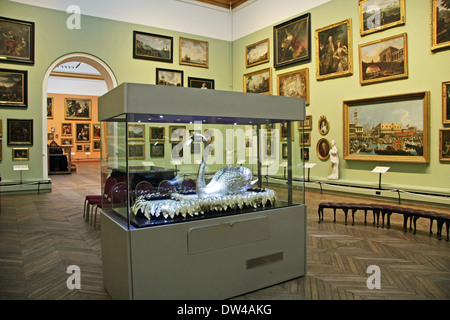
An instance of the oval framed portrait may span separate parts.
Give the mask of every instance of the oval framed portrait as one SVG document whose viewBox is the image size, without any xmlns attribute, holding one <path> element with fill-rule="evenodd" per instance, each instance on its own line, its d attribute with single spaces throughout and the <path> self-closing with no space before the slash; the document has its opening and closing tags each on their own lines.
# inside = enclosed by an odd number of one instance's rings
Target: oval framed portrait
<svg viewBox="0 0 450 320">
<path fill-rule="evenodd" d="M 321 116 L 318 123 L 318 128 L 321 135 L 325 135 L 329 132 L 330 126 L 329 122 L 325 116 Z"/>
<path fill-rule="evenodd" d="M 326 160 L 329 158 L 329 154 L 331 147 L 331 145 L 329 141 L 325 138 L 321 138 L 318 142 L 316 148 L 318 157 L 322 160 Z"/>
</svg>

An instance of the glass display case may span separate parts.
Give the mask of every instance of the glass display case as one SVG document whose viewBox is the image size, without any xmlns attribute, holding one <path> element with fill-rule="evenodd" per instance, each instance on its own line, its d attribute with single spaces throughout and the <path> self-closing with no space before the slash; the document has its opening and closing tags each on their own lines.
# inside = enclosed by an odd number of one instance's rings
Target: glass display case
<svg viewBox="0 0 450 320">
<path fill-rule="evenodd" d="M 203 299 L 227 298 L 303 275 L 306 268 L 306 215 L 303 158 L 301 154 L 305 105 L 304 99 L 266 95 L 154 85 L 124 83 L 99 98 L 99 119 L 102 124 L 101 159 L 103 193 L 107 196 L 102 205 L 101 223 L 104 276 L 105 287 L 113 298 L 126 299 Z M 260 272 L 270 267 L 271 276 Z M 230 279 L 240 279 L 239 284 Z"/>
</svg>

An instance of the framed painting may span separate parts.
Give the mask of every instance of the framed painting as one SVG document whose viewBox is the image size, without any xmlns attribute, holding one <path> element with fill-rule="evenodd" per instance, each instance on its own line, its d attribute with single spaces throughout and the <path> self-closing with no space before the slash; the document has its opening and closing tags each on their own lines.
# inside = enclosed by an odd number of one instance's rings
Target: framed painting
<svg viewBox="0 0 450 320">
<path fill-rule="evenodd" d="M 29 161 L 29 148 L 12 148 L 12 160 L 15 161 Z"/>
<path fill-rule="evenodd" d="M 282 159 L 287 159 L 288 157 L 288 152 L 287 143 L 283 143 L 282 146 Z"/>
<path fill-rule="evenodd" d="M 402 34 L 360 45 L 359 48 L 360 83 L 365 84 L 400 79 L 408 77 L 408 66 L 407 43 L 407 33 Z"/>
<path fill-rule="evenodd" d="M 90 142 L 91 138 L 90 125 L 89 123 L 76 123 L 76 142 Z"/>
<path fill-rule="evenodd" d="M 277 87 L 279 96 L 286 96 L 293 97 L 304 98 L 307 106 L 310 102 L 309 95 L 309 68 L 304 68 L 306 69 L 301 69 L 282 74 L 277 75 Z"/>
<path fill-rule="evenodd" d="M 90 152 L 91 148 L 90 149 L 90 144 L 84 144 L 84 151 L 85 153 Z"/>
<path fill-rule="evenodd" d="M 93 139 L 100 139 L 101 137 L 101 124 L 99 123 L 95 123 L 91 126 L 93 126 Z"/>
<path fill-rule="evenodd" d="M 429 128 L 430 92 L 422 92 L 353 100 L 343 102 L 343 119 L 344 137 L 343 156 L 345 160 L 385 161 L 394 162 L 429 163 Z"/>
<path fill-rule="evenodd" d="M 61 144 L 63 147 L 66 146 L 73 146 L 73 138 L 62 138 L 61 140 Z"/>
<path fill-rule="evenodd" d="M 135 143 L 131 144 L 128 144 L 128 159 L 145 159 L 145 144 L 143 143 Z"/>
<path fill-rule="evenodd" d="M 101 149 L 101 140 L 93 140 L 93 150 L 94 152 L 102 150 Z"/>
<path fill-rule="evenodd" d="M 4 137 L 3 136 L 3 121 L 4 120 L 0 119 L 0 138 Z"/>
<path fill-rule="evenodd" d="M 54 133 L 47 133 L 47 140 L 54 140 Z"/>
<path fill-rule="evenodd" d="M 184 80 L 183 71 L 177 70 L 172 70 L 166 69 L 156 68 L 156 84 L 160 85 L 164 85 L 173 86 L 183 87 L 184 82 L 182 81 Z"/>
<path fill-rule="evenodd" d="M 24 64 L 33 65 L 35 61 L 35 26 L 33 22 L 24 21 L 0 17 L 0 28 L 1 32 L 0 39 L 0 59 L 2 62 L 9 63 Z"/>
<path fill-rule="evenodd" d="M 150 156 L 153 158 L 163 158 L 164 156 L 164 143 L 160 143 L 156 142 L 157 143 L 151 143 L 150 146 Z"/>
<path fill-rule="evenodd" d="M 83 150 L 83 145 L 77 145 L 76 148 L 77 152 L 82 152 Z"/>
<path fill-rule="evenodd" d="M 329 157 L 329 152 L 331 148 L 331 145 L 329 141 L 325 138 L 321 138 L 317 143 L 316 148 L 317 154 L 320 160 L 327 160 Z"/>
<path fill-rule="evenodd" d="M 149 140 L 153 142 L 159 141 L 160 142 L 164 142 L 165 140 L 165 128 L 163 127 L 150 127 L 149 130 Z"/>
<path fill-rule="evenodd" d="M 143 124 L 128 124 L 128 139 L 131 140 L 145 140 L 145 125 Z"/>
<path fill-rule="evenodd" d="M 309 161 L 309 148 L 302 148 L 300 149 L 301 155 L 301 159 L 305 161 Z"/>
<path fill-rule="evenodd" d="M 326 135 L 329 132 L 330 126 L 328 119 L 324 116 L 321 116 L 319 119 L 318 126 L 319 133 L 322 135 Z"/>
<path fill-rule="evenodd" d="M 280 140 L 287 140 L 288 136 L 288 125 L 286 121 L 284 121 L 280 123 Z M 294 138 L 294 125 L 291 124 L 291 139 L 293 142 Z"/>
<path fill-rule="evenodd" d="M 443 124 L 450 124 L 450 81 L 448 82 L 443 82 L 442 85 L 442 119 Z"/>
<path fill-rule="evenodd" d="M 216 82 L 212 79 L 197 78 L 193 77 L 188 77 L 188 87 L 206 89 L 214 89 L 215 83 Z"/>
<path fill-rule="evenodd" d="M 27 120 L 23 119 L 7 119 L 7 145 L 33 145 L 33 120 L 31 119 Z"/>
<path fill-rule="evenodd" d="M 270 61 L 270 42 L 268 38 L 263 40 L 245 47 L 245 56 L 246 68 L 252 67 L 261 64 L 265 63 Z"/>
<path fill-rule="evenodd" d="M 72 124 L 73 123 L 61 123 L 62 130 L 61 133 L 62 136 L 72 136 L 73 129 Z"/>
<path fill-rule="evenodd" d="M 447 0 L 431 0 L 432 15 L 431 16 L 431 50 L 435 50 L 450 47 L 450 19 L 448 18 L 450 9 L 450 2 Z"/>
<path fill-rule="evenodd" d="M 52 97 L 48 97 L 47 100 L 47 119 L 53 119 L 53 99 Z"/>
<path fill-rule="evenodd" d="M 242 77 L 244 77 L 243 84 L 244 82 L 244 92 L 249 93 L 268 94 L 272 94 L 272 72 L 270 67 L 265 69 L 246 74 Z"/>
<path fill-rule="evenodd" d="M 179 42 L 179 64 L 184 65 L 207 68 L 209 67 L 209 43 L 206 41 L 197 40 L 180 37 Z"/>
<path fill-rule="evenodd" d="M 316 76 L 317 80 L 321 80 L 345 76 L 354 74 L 353 73 L 352 25 L 351 18 L 320 29 L 316 30 L 315 34 L 316 48 Z"/>
<path fill-rule="evenodd" d="M 169 137 L 170 141 L 182 141 L 186 132 L 186 127 L 184 126 L 169 126 Z"/>
<path fill-rule="evenodd" d="M 64 119 L 69 120 L 67 119 L 86 120 L 91 120 L 92 104 L 91 99 L 66 98 L 65 97 L 64 112 Z"/>
<path fill-rule="evenodd" d="M 359 0 L 359 12 L 360 32 L 361 36 L 380 31 L 390 28 L 405 24 L 405 0 Z"/>
<path fill-rule="evenodd" d="M 138 59 L 150 60 L 164 62 L 173 63 L 173 37 L 142 32 L 137 31 L 133 31 L 133 58 Z"/>
<path fill-rule="evenodd" d="M 312 130 L 312 115 L 307 115 L 304 121 L 298 121 L 298 130 Z"/>
<path fill-rule="evenodd" d="M 441 161 L 450 162 L 450 129 L 440 129 L 439 132 L 439 160 Z"/>
<path fill-rule="evenodd" d="M 3 153 L 2 148 L 3 144 L 3 140 L 0 140 L 0 160 L 2 160 L 2 151 Z"/>
<path fill-rule="evenodd" d="M 273 30 L 274 48 L 274 67 L 277 68 L 308 60 L 311 58 L 311 41 L 310 37 L 311 31 L 311 26 L 310 13 L 308 13 L 275 26 Z"/>
<path fill-rule="evenodd" d="M 27 107 L 28 103 L 28 86 L 27 71 L 18 70 L 0 69 L 0 106 L 9 107 Z"/>
<path fill-rule="evenodd" d="M 299 132 L 299 145 L 302 146 L 307 146 L 311 145 L 311 132 Z"/>
</svg>

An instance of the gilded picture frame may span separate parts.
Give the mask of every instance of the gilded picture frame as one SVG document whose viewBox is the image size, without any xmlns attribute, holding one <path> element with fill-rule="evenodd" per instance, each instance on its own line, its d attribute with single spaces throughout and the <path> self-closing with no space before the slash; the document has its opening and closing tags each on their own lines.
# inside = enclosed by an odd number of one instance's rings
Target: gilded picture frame
<svg viewBox="0 0 450 320">
<path fill-rule="evenodd" d="M 420 92 L 343 101 L 343 158 L 347 160 L 378 161 L 420 163 L 430 163 L 430 91 Z"/>
<path fill-rule="evenodd" d="M 323 160 L 327 160 L 329 157 L 329 153 L 331 149 L 331 145 L 327 138 L 321 138 L 317 143 L 316 147 L 316 151 L 319 158 L 319 159 Z"/>
<path fill-rule="evenodd" d="M 431 50 L 436 50 L 450 47 L 450 23 L 446 17 L 450 8 L 448 1 L 440 0 L 431 0 Z"/>
<path fill-rule="evenodd" d="M 63 123 L 65 122 L 61 123 L 61 127 L 62 131 L 61 132 L 61 136 L 72 136 L 73 131 L 73 127 L 72 123 Z"/>
<path fill-rule="evenodd" d="M 302 146 L 310 146 L 311 144 L 311 132 L 299 132 L 299 145 Z"/>
<path fill-rule="evenodd" d="M 53 119 L 54 110 L 53 109 L 53 97 L 47 97 L 47 119 Z"/>
<path fill-rule="evenodd" d="M 28 104 L 28 75 L 27 71 L 23 70 L 0 69 L 0 107 L 23 107 L 27 108 Z"/>
<path fill-rule="evenodd" d="M 128 144 L 128 159 L 131 160 L 139 160 L 145 159 L 145 144 L 143 143 L 132 143 Z"/>
<path fill-rule="evenodd" d="M 312 115 L 307 115 L 304 121 L 298 121 L 298 130 L 312 130 Z"/>
<path fill-rule="evenodd" d="M 195 67 L 209 68 L 209 43 L 206 41 L 191 39 L 180 37 L 179 40 L 179 64 L 182 65 L 194 66 Z"/>
<path fill-rule="evenodd" d="M 165 140 L 165 127 L 149 127 L 149 141 L 154 142 L 164 142 Z"/>
<path fill-rule="evenodd" d="M 163 158 L 164 156 L 164 143 L 160 143 L 156 142 L 158 143 L 151 143 L 150 146 L 150 154 L 151 158 Z"/>
<path fill-rule="evenodd" d="M 156 68 L 156 84 L 159 85 L 175 86 L 179 87 L 183 87 L 184 85 L 184 72 L 181 70 L 175 70 L 159 68 Z"/>
<path fill-rule="evenodd" d="M 353 55 L 352 32 L 352 20 L 350 18 L 316 30 L 315 34 L 316 50 L 316 76 L 317 80 L 322 80 L 344 76 L 353 75 Z"/>
<path fill-rule="evenodd" d="M 245 47 L 245 58 L 246 68 L 248 68 L 262 64 L 270 61 L 270 42 L 269 38 L 268 38 L 252 44 Z"/>
<path fill-rule="evenodd" d="M 279 96 L 285 96 L 303 98 L 305 99 L 305 104 L 308 105 L 310 104 L 310 100 L 309 87 L 310 87 L 309 80 L 309 68 L 305 68 L 303 69 L 295 70 L 293 71 L 277 75 L 277 88 Z"/>
<path fill-rule="evenodd" d="M 7 119 L 7 145 L 33 145 L 33 119 Z"/>
<path fill-rule="evenodd" d="M 408 78 L 408 60 L 407 37 L 406 33 L 401 34 L 386 38 L 359 45 L 359 58 L 360 80 L 360 84 L 366 84 Z"/>
<path fill-rule="evenodd" d="M 131 140 L 145 140 L 145 125 L 143 124 L 128 124 L 127 133 L 128 139 Z"/>
<path fill-rule="evenodd" d="M 450 81 L 446 82 L 443 82 L 442 85 L 442 122 L 445 126 L 445 124 L 450 124 Z"/>
<path fill-rule="evenodd" d="M 272 71 L 270 67 L 268 68 L 249 73 L 243 75 L 244 92 L 248 93 L 267 94 L 272 94 Z"/>
<path fill-rule="evenodd" d="M 25 21 L 7 18 L 5 17 L 0 17 L 0 30 L 3 30 L 0 34 L 0 61 L 6 63 L 34 65 L 35 61 L 35 26 L 34 22 Z"/>
<path fill-rule="evenodd" d="M 91 140 L 91 134 L 90 127 L 90 123 L 77 123 L 75 124 L 76 130 L 76 136 L 75 141 L 78 142 L 90 142 Z"/>
<path fill-rule="evenodd" d="M 29 156 L 29 148 L 12 148 L 12 161 L 29 161 L 30 157 Z"/>
<path fill-rule="evenodd" d="M 360 35 L 363 36 L 390 28 L 406 24 L 405 23 L 405 0 L 390 0 L 386 1 L 376 0 L 359 0 L 359 11 Z"/>
<path fill-rule="evenodd" d="M 101 140 L 93 140 L 93 151 L 96 152 L 101 150 Z"/>
<path fill-rule="evenodd" d="M 69 138 L 63 137 L 65 138 L 61 138 L 61 146 L 71 146 L 69 147 L 73 146 L 73 138 Z"/>
<path fill-rule="evenodd" d="M 311 60 L 311 17 L 309 12 L 290 20 L 274 26 L 273 31 L 273 35 L 274 43 L 273 47 L 274 51 L 274 67 L 278 68 L 301 62 Z"/>
<path fill-rule="evenodd" d="M 325 135 L 329 132 L 330 128 L 330 124 L 326 116 L 321 116 L 319 119 L 318 124 L 318 128 L 319 132 L 321 135 Z"/>
<path fill-rule="evenodd" d="M 155 61 L 173 63 L 173 37 L 168 36 L 149 33 L 137 31 L 133 31 L 133 58 L 136 59 L 152 60 Z"/>
<path fill-rule="evenodd" d="M 68 98 L 65 98 L 64 109 L 64 119 L 67 120 L 73 119 L 78 120 L 91 120 L 92 114 L 92 100 L 90 99 Z"/>
<path fill-rule="evenodd" d="M 439 129 L 439 160 L 443 162 L 450 162 L 450 128 L 446 129 Z"/>
</svg>

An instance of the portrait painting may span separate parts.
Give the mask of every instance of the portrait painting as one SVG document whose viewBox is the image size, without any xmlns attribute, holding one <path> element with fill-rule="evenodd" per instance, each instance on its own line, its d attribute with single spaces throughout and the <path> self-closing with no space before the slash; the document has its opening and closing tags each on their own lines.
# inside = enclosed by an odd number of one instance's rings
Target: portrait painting
<svg viewBox="0 0 450 320">
<path fill-rule="evenodd" d="M 65 98 L 64 113 L 64 119 L 89 120 L 91 119 L 91 99 Z"/>
<path fill-rule="evenodd" d="M 193 77 L 188 77 L 188 87 L 204 89 L 214 89 L 215 83 L 214 79 L 197 78 Z"/>
<path fill-rule="evenodd" d="M 450 81 L 442 83 L 442 112 L 443 124 L 450 124 Z"/>
<path fill-rule="evenodd" d="M 53 119 L 53 99 L 52 97 L 48 97 L 47 100 L 47 119 Z"/>
<path fill-rule="evenodd" d="M 34 28 L 35 28 L 34 22 L 30 22 L 0 17 L 0 60 L 7 63 L 26 64 L 33 65 L 35 56 L 34 48 L 35 34 Z"/>
<path fill-rule="evenodd" d="M 191 39 L 180 37 L 179 42 L 179 65 L 186 65 L 207 68 L 209 67 L 209 45 L 207 41 L 203 41 Z"/>
<path fill-rule="evenodd" d="M 245 56 L 246 68 L 252 67 L 264 63 L 269 62 L 270 58 L 270 44 L 269 39 L 265 39 L 258 42 L 245 47 Z"/>
<path fill-rule="evenodd" d="M 152 60 L 156 61 L 173 63 L 173 37 L 142 32 L 134 31 L 133 34 L 133 58 L 138 59 Z"/>
<path fill-rule="evenodd" d="M 326 160 L 329 158 L 329 154 L 331 147 L 331 145 L 329 141 L 325 138 L 321 138 L 317 143 L 316 149 L 318 157 L 322 160 Z"/>
<path fill-rule="evenodd" d="M 324 116 L 321 116 L 319 119 L 318 125 L 318 129 L 321 135 L 325 135 L 329 132 L 330 126 L 328 119 Z"/>
<path fill-rule="evenodd" d="M 432 0 L 431 8 L 432 6 L 432 20 L 431 27 L 432 25 L 431 40 L 431 50 L 436 50 L 450 47 L 450 19 L 448 18 L 450 13 L 450 0 Z"/>
<path fill-rule="evenodd" d="M 0 69 L 0 106 L 11 107 L 27 107 L 28 101 L 27 75 L 27 71 L 15 70 L 4 69 Z"/>
<path fill-rule="evenodd" d="M 450 162 L 450 129 L 440 129 L 439 132 L 439 160 L 442 161 Z"/>
<path fill-rule="evenodd" d="M 347 101 L 343 102 L 344 112 L 344 159 L 349 160 L 381 161 L 429 163 L 429 111 L 430 105 L 429 98 L 430 92 L 420 92 Z"/>
<path fill-rule="evenodd" d="M 91 138 L 90 129 L 90 124 L 88 123 L 76 123 L 76 142 L 89 142 Z"/>
<path fill-rule="evenodd" d="M 402 34 L 360 45 L 359 46 L 360 84 L 366 84 L 391 80 L 406 78 L 408 77 L 408 65 L 407 42 L 407 37 L 406 32 Z"/>
<path fill-rule="evenodd" d="M 306 105 L 309 105 L 309 68 L 302 69 L 293 71 L 282 74 L 277 75 L 277 81 L 278 95 L 281 96 L 304 98 Z"/>
<path fill-rule="evenodd" d="M 250 93 L 267 94 L 272 94 L 272 75 L 271 68 L 265 69 L 246 74 L 244 76 L 244 92 Z"/>
<path fill-rule="evenodd" d="M 161 85 L 174 86 L 183 87 L 183 71 L 166 69 L 156 68 L 156 84 Z"/>
<path fill-rule="evenodd" d="M 360 32 L 361 36 L 387 29 L 393 27 L 405 24 L 405 0 L 359 0 Z"/>
<path fill-rule="evenodd" d="M 316 44 L 316 78 L 320 80 L 344 76 L 353 74 L 352 35 L 352 26 L 351 19 L 348 19 L 329 26 L 316 30 L 315 36 Z"/>
<path fill-rule="evenodd" d="M 308 13 L 275 26 L 273 31 L 274 47 L 274 67 L 277 68 L 286 66 L 295 63 L 309 60 L 311 56 L 311 44 L 310 35 L 311 29 L 310 14 Z"/>
<path fill-rule="evenodd" d="M 7 145 L 33 145 L 33 119 L 28 120 L 22 119 L 7 119 Z"/>
<path fill-rule="evenodd" d="M 101 124 L 97 123 L 95 123 L 91 126 L 93 126 L 93 139 L 100 139 L 101 137 Z"/>
</svg>

